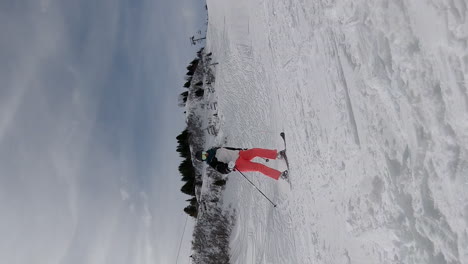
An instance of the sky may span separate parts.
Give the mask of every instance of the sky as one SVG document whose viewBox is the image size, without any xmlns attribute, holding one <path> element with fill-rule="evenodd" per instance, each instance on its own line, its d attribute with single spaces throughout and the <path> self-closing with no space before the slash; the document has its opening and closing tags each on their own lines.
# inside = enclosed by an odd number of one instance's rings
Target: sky
<svg viewBox="0 0 468 264">
<path fill-rule="evenodd" d="M 0 205 L 0 262 L 5 263 L 68 264 L 81 263 L 174 263 L 186 218 L 183 208 L 188 198 L 179 191 L 182 185 L 177 168 L 181 160 L 175 150 L 177 136 L 185 126 L 183 110 L 177 106 L 177 97 L 183 90 L 185 68 L 201 46 L 192 47 L 188 39 L 200 30 L 205 31 L 205 2 L 197 0 L 79 0 L 2 0 L 0 4 Z M 190 234 L 185 234 L 179 263 L 187 263 Z"/>
</svg>

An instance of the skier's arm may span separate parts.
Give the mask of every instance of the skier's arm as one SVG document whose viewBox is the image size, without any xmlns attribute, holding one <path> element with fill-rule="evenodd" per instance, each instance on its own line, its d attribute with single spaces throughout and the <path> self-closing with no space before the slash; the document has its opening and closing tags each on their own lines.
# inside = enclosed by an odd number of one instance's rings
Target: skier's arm
<svg viewBox="0 0 468 264">
<path fill-rule="evenodd" d="M 216 167 L 216 170 L 223 174 L 227 174 L 231 172 L 231 171 L 228 166 L 228 164 L 220 162 L 219 162 Z"/>
<path fill-rule="evenodd" d="M 227 174 L 231 172 L 231 171 L 228 166 L 228 164 L 222 162 L 216 161 L 218 160 L 213 160 L 209 165 L 219 172 L 223 174 Z"/>
</svg>

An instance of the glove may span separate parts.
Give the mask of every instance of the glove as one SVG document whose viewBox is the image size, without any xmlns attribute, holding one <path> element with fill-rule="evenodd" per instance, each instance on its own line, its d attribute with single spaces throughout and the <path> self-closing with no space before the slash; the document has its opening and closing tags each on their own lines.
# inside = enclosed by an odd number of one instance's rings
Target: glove
<svg viewBox="0 0 468 264">
<path fill-rule="evenodd" d="M 235 163 L 232 161 L 231 160 L 228 164 L 228 166 L 229 170 L 233 171 L 235 166 Z"/>
</svg>

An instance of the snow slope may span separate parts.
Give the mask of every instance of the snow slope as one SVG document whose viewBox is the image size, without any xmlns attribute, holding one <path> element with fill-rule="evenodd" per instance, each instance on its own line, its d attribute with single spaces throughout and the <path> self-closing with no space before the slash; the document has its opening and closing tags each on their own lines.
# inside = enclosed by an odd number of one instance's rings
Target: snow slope
<svg viewBox="0 0 468 264">
<path fill-rule="evenodd" d="M 231 237 L 231 263 L 468 263 L 468 73 L 468 20 L 467 2 L 462 0 L 373 1 L 293 0 L 208 0 L 209 21 L 206 50 L 213 52 L 213 61 L 220 63 L 215 66 L 219 116 L 222 121 L 219 139 L 227 137 L 229 146 L 282 148 L 279 132 L 286 131 L 293 188 L 255 173 L 249 173 L 250 179 L 279 205 L 275 209 L 235 172 L 230 177 L 224 197 L 237 212 L 237 222 Z"/>
</svg>

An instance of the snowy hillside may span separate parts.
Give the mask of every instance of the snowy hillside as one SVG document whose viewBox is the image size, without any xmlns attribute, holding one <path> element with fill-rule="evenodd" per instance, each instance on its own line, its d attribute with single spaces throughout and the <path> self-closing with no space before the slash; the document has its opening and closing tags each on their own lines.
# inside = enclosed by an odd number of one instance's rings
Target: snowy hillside
<svg viewBox="0 0 468 264">
<path fill-rule="evenodd" d="M 255 172 L 247 176 L 279 205 L 275 209 L 236 172 L 230 174 L 224 198 L 237 211 L 236 222 L 231 238 L 231 263 L 285 263 L 468 263 L 468 44 L 468 13 L 466 0 L 369 1 L 297 0 L 207 0 L 209 19 L 206 51 L 212 52 L 216 79 L 214 86 L 217 92 L 220 123 L 219 139 L 227 138 L 229 146 L 248 147 L 282 147 L 279 131 L 286 131 L 291 169 L 292 190 L 284 181 L 277 182 Z"/>
</svg>

